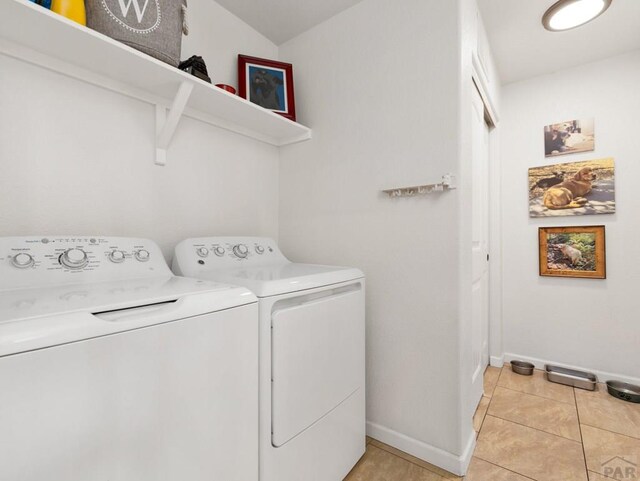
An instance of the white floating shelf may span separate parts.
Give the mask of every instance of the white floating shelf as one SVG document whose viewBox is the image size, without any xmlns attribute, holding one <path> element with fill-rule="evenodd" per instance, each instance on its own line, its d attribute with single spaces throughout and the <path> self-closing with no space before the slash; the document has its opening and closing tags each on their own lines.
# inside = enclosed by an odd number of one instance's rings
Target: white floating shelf
<svg viewBox="0 0 640 481">
<path fill-rule="evenodd" d="M 311 139 L 310 129 L 205 82 L 88 28 L 80 25 L 26 0 L 0 0 L 0 53 L 151 103 L 157 106 L 156 125 L 158 155 L 155 162 L 162 164 L 173 134 L 181 116 L 185 115 L 275 146 L 282 146 Z M 214 71 L 216 65 L 209 65 Z"/>
</svg>

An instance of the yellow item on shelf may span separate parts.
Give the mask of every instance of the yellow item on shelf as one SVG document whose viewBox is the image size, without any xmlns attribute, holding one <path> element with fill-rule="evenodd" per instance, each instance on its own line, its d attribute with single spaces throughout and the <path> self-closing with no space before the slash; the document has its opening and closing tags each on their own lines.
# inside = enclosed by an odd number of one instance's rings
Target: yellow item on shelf
<svg viewBox="0 0 640 481">
<path fill-rule="evenodd" d="M 86 13 L 84 0 L 52 0 L 51 6 L 51 10 L 80 24 L 86 26 Z"/>
</svg>

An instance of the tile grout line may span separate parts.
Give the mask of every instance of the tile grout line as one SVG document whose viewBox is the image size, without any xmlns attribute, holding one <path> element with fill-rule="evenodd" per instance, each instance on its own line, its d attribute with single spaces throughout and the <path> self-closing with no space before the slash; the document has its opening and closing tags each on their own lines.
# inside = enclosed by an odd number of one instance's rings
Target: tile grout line
<svg viewBox="0 0 640 481">
<path fill-rule="evenodd" d="M 504 367 L 498 369 L 501 371 L 499 373 L 495 384 L 491 396 L 486 396 L 489 402 L 488 403 L 487 408 L 481 421 L 480 426 L 476 435 L 476 441 L 478 440 L 481 431 L 493 400 L 493 395 L 498 385 L 499 380 L 502 375 L 502 370 L 503 372 Z M 485 375 L 487 370 L 487 369 L 492 366 L 488 366 L 485 370 Z"/>
<path fill-rule="evenodd" d="M 351 469 L 343 481 L 344 481 L 351 476 L 351 472 L 352 474 L 359 466 L 365 462 L 366 450 L 365 451 L 365 455 L 363 455 Z M 367 449 L 369 444 L 369 443 L 367 443 L 366 446 Z"/>
<path fill-rule="evenodd" d="M 495 388 L 499 387 L 503 389 L 518 393 L 527 395 L 553 402 L 562 404 L 567 405 L 571 405 L 575 404 L 575 396 L 573 402 L 562 401 L 553 398 L 542 396 L 537 394 L 519 390 L 510 387 L 498 385 Z"/>
<path fill-rule="evenodd" d="M 422 469 L 438 476 L 446 481 L 446 479 L 441 474 L 426 467 L 396 454 L 385 448 L 386 445 L 380 441 L 375 440 L 383 446 L 373 444 L 373 446 L 384 451 L 389 454 L 398 458 L 406 462 L 418 467 Z M 458 476 L 452 473 L 448 473 L 456 477 L 462 481 L 464 478 Z M 410 454 L 405 452 L 409 456 L 413 456 Z M 442 469 L 441 467 L 437 469 Z M 446 471 L 445 469 L 441 471 Z M 427 463 L 426 461 L 423 462 Z"/>
<path fill-rule="evenodd" d="M 485 415 L 490 415 L 495 418 L 496 418 L 526 427 L 533 429 L 565 439 L 576 442 L 581 442 L 568 437 L 562 435 L 549 432 L 542 429 L 531 426 L 491 413 L 489 413 L 490 409 L 490 404 Z M 522 391 L 518 391 L 500 386 L 500 387 L 509 391 L 524 395 L 529 395 L 547 401 L 554 402 L 560 405 L 571 405 L 571 404 L 527 393 Z M 576 410 L 576 415 L 578 410 L 577 405 L 575 401 L 575 395 L 574 397 L 574 406 Z M 580 423 L 578 417 L 578 426 Z M 484 424 L 484 418 L 483 421 Z"/>
<path fill-rule="evenodd" d="M 543 396 L 536 394 L 523 391 L 504 386 L 497 385 L 496 387 L 500 387 L 504 389 L 506 389 L 510 391 L 525 394 L 546 400 L 568 405 L 572 405 L 574 403 L 570 402 L 560 401 L 559 400 Z M 574 401 L 575 403 L 575 398 Z"/>
<path fill-rule="evenodd" d="M 553 401 L 560 402 L 566 404 L 572 404 L 571 402 L 559 401 L 559 400 L 543 396 L 537 394 L 520 391 L 511 388 L 506 386 L 500 386 L 500 387 L 511 390 L 511 391 L 520 392 L 545 399 L 548 399 Z M 539 369 L 535 369 L 534 371 L 538 371 L 542 373 L 544 378 L 544 371 Z M 535 376 L 525 376 L 519 375 L 523 377 L 533 378 Z M 502 369 L 512 369 L 506 366 Z M 552 383 L 547 380 L 548 383 L 555 384 L 559 383 Z M 573 397 L 575 403 L 575 393 Z M 573 387 L 567 387 L 573 390 Z M 498 381 L 499 382 L 501 375 Z"/>
<path fill-rule="evenodd" d="M 589 481 L 590 479 L 586 452 L 584 444 L 584 437 L 582 431 L 582 425 L 580 421 L 580 413 L 575 392 L 575 386 L 573 392 L 575 404 L 578 420 L 578 424 L 580 435 L 581 442 L 581 446 L 583 454 L 584 463 L 587 479 Z"/>
<path fill-rule="evenodd" d="M 577 397 L 575 393 L 575 388 L 570 387 L 573 400 L 573 402 L 565 402 L 550 398 L 506 387 L 499 384 L 502 374 L 502 372 L 496 386 L 519 394 L 532 396 L 549 401 L 557 403 L 570 405 L 573 404 L 576 413 L 580 438 L 580 442 L 566 437 L 552 433 L 503 418 L 489 413 L 493 399 L 493 395 L 485 416 L 491 416 L 498 419 L 528 428 L 569 441 L 579 443 L 583 453 L 583 458 L 586 480 L 589 481 L 589 470 L 586 461 L 586 453 L 585 453 L 582 433 L 582 429 L 579 416 L 579 411 L 577 403 Z M 500 468 L 507 469 L 499 465 L 483 459 L 487 463 L 492 464 Z M 520 475 L 521 474 L 516 471 L 507 470 Z M 523 474 L 522 476 L 528 479 L 533 479 Z M 484 419 L 483 421 L 483 428 L 484 426 Z"/>
<path fill-rule="evenodd" d="M 552 433 L 533 427 L 514 421 L 506 419 L 496 416 L 492 414 L 491 415 L 487 415 L 502 421 L 507 422 L 520 426 L 534 430 L 538 432 L 556 437 L 566 441 L 568 441 L 579 444 L 583 444 L 581 442 L 573 439 L 567 438 L 563 436 Z"/>
<path fill-rule="evenodd" d="M 569 441 L 581 444 L 581 441 L 574 439 L 566 437 L 562 435 L 546 431 L 542 429 L 527 425 L 520 422 L 509 419 L 499 416 L 495 414 L 491 414 L 487 413 L 487 414 L 494 418 L 499 419 L 503 421 L 508 422 L 524 427 L 528 428 L 563 439 Z M 578 423 L 579 425 L 579 420 Z"/>
<path fill-rule="evenodd" d="M 484 377 L 489 370 L 489 368 L 494 368 L 499 370 L 496 380 L 492 387 L 491 394 L 487 396 L 488 395 L 484 395 L 490 399 L 492 398 L 499 381 L 500 377 L 501 377 L 503 368 L 498 368 L 494 366 L 488 365 L 485 369 L 484 373 L 483 374 L 483 384 L 484 382 Z"/>
<path fill-rule="evenodd" d="M 498 384 L 503 372 L 504 366 L 500 368 L 499 369 L 499 373 L 497 377 L 495 385 L 494 385 L 492 393 L 490 397 L 488 397 L 489 401 L 485 414 L 483 417 L 482 422 L 480 428 L 478 432 L 478 437 L 479 435 L 487 415 L 493 400 L 493 397 L 498 386 Z"/>
<path fill-rule="evenodd" d="M 535 479 L 518 472 L 484 459 L 477 457 L 477 458 L 493 466 L 495 466 L 501 469 L 517 475 L 532 481 L 536 481 Z M 489 411 L 491 407 L 491 403 L 493 402 L 493 396 L 488 397 L 489 403 L 486 411 L 482 419 L 481 425 L 479 429 L 476 438 L 478 440 L 486 419 L 489 415 Z M 502 373 L 503 368 L 500 368 L 500 373 L 498 377 L 498 382 Z M 494 392 L 498 386 L 497 382 L 494 388 Z M 472 458 L 475 457 L 475 453 L 472 454 Z"/>
<path fill-rule="evenodd" d="M 477 440 L 479 436 L 485 421 L 487 415 L 491 405 L 492 399 L 492 397 L 487 399 L 489 400 L 487 407 L 483 416 L 476 436 L 476 440 Z"/>
<path fill-rule="evenodd" d="M 593 425 L 585 422 L 586 423 L 579 423 L 582 425 L 595 429 L 609 433 L 619 436 L 625 437 L 631 439 L 631 440 L 640 441 L 640 438 L 621 433 Z"/>
<path fill-rule="evenodd" d="M 479 457 L 477 458 L 489 464 L 497 467 L 504 470 L 530 480 L 532 481 L 536 481 L 535 479 L 518 472 L 484 459 Z M 481 424 L 480 428 L 475 439 L 479 439 L 485 421 L 489 413 L 490 408 L 493 401 L 493 395 L 489 399 L 489 403 Z M 494 388 L 494 392 L 498 385 L 499 380 L 502 375 L 503 367 L 500 371 L 496 385 Z M 475 456 L 475 451 L 474 453 L 471 457 Z M 513 392 L 518 392 L 517 390 Z"/>
<path fill-rule="evenodd" d="M 536 479 L 513 470 L 497 464 L 495 463 L 479 457 L 475 457 L 493 466 L 495 466 L 501 469 L 517 475 L 522 477 L 533 481 L 537 481 Z"/>
</svg>

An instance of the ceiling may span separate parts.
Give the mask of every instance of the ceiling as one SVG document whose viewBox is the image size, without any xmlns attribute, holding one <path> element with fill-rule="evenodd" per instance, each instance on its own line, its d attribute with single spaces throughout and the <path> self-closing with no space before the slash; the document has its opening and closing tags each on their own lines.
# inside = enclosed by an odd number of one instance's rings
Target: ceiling
<svg viewBox="0 0 640 481">
<path fill-rule="evenodd" d="M 544 29 L 541 22 L 542 14 L 557 0 L 478 0 L 481 12 L 501 78 L 503 84 L 509 83 L 598 60 L 640 48 L 640 0 L 613 0 L 609 10 L 590 23 L 578 28 L 564 32 L 550 32 Z"/>
<path fill-rule="evenodd" d="M 221 5 L 268 38 L 277 45 L 281 44 L 293 38 L 358 3 L 363 0 L 215 0 Z"/>
</svg>

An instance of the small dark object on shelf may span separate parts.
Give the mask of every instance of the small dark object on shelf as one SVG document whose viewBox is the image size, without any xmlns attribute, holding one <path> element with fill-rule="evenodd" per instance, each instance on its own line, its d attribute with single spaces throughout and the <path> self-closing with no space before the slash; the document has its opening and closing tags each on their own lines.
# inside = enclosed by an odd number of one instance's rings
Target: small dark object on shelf
<svg viewBox="0 0 640 481">
<path fill-rule="evenodd" d="M 609 394 L 619 399 L 630 402 L 635 403 L 640 403 L 640 386 L 635 385 L 619 381 L 607 381 L 607 389 Z"/>
<path fill-rule="evenodd" d="M 178 68 L 188 73 L 209 83 L 212 83 L 210 78 L 208 74 L 207 68 L 204 59 L 200 56 L 195 55 L 180 63 Z"/>
<path fill-rule="evenodd" d="M 512 360 L 511 363 L 512 371 L 518 374 L 522 375 L 529 376 L 533 375 L 534 368 L 535 368 L 534 364 L 524 361 Z"/>
</svg>

